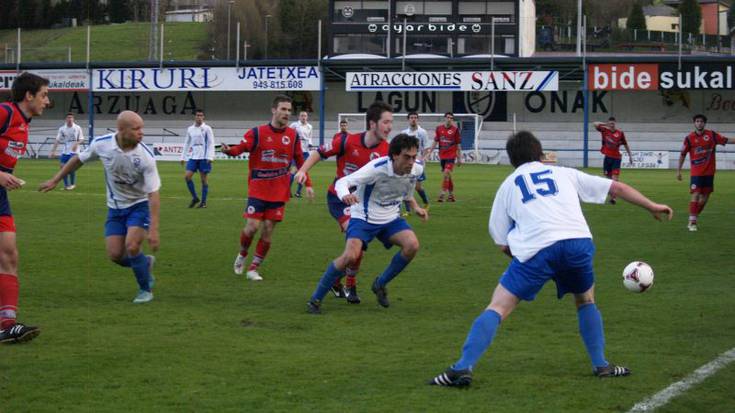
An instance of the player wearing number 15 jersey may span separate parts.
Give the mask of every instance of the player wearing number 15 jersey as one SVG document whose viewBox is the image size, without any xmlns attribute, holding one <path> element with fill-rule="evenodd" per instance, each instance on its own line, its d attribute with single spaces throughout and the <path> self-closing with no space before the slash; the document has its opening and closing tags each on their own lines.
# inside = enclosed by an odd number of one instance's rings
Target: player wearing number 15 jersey
<svg viewBox="0 0 735 413">
<path fill-rule="evenodd" d="M 448 369 L 431 380 L 428 384 L 460 387 L 469 385 L 472 380 L 472 368 L 490 345 L 501 321 L 511 313 L 521 300 L 532 301 L 547 281 L 555 280 L 559 299 L 568 292 L 574 295 L 581 335 L 596 376 L 601 377 L 625 376 L 631 373 L 627 368 L 607 363 L 604 352 L 605 345 L 602 318 L 594 302 L 593 245 L 590 231 L 581 210 L 580 201 L 603 204 L 608 193 L 649 210 L 658 220 L 660 214 L 666 214 L 670 220 L 673 212 L 668 206 L 654 203 L 628 185 L 600 177 L 592 176 L 573 169 L 546 165 L 540 162 L 543 156 L 541 144 L 531 133 L 524 131 L 512 136 L 505 146 L 515 170 L 501 185 L 495 197 L 489 223 L 489 232 L 495 242 L 512 260 L 494 291 L 490 305 L 473 323 L 462 350 L 462 357 Z"/>
</svg>

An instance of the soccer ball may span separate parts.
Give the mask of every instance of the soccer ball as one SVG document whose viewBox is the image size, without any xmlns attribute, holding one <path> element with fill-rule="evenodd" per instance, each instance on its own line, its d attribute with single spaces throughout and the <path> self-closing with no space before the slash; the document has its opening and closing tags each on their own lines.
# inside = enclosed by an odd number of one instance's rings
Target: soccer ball
<svg viewBox="0 0 735 413">
<path fill-rule="evenodd" d="M 626 266 L 623 271 L 623 282 L 626 289 L 635 292 L 644 292 L 652 286 L 654 281 L 654 273 L 652 268 L 647 263 L 640 261 L 634 261 Z"/>
</svg>

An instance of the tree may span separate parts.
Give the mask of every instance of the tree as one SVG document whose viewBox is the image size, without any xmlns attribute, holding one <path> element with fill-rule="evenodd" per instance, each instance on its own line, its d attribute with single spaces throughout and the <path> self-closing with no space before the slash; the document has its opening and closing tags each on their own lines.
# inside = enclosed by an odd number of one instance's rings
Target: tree
<svg viewBox="0 0 735 413">
<path fill-rule="evenodd" d="M 40 9 L 41 9 L 39 25 L 43 28 L 50 28 L 54 24 L 53 13 L 53 8 L 51 4 L 51 0 L 41 0 Z"/>
<path fill-rule="evenodd" d="M 18 27 L 17 22 L 18 17 L 17 0 L 2 0 L 0 3 L 0 29 L 10 29 Z"/>
<path fill-rule="evenodd" d="M 37 0 L 24 0 L 19 2 L 18 11 L 18 26 L 22 28 L 34 28 L 38 27 L 38 21 L 36 16 L 38 7 Z"/>
<path fill-rule="evenodd" d="M 108 11 L 110 18 L 110 22 L 115 23 L 122 23 L 131 19 L 131 8 L 128 0 L 110 0 L 108 4 Z"/>
<path fill-rule="evenodd" d="M 678 9 L 682 19 L 682 32 L 684 33 L 699 34 L 699 30 L 700 28 L 702 15 L 701 8 L 697 0 L 683 0 L 679 5 Z"/>
<path fill-rule="evenodd" d="M 646 22 L 642 6 L 639 2 L 635 2 L 628 17 L 627 24 L 627 29 L 634 30 L 646 30 Z"/>
<path fill-rule="evenodd" d="M 322 19 L 322 24 L 326 26 L 328 3 L 322 0 L 280 0 L 278 8 L 278 15 L 282 29 L 277 49 L 283 57 L 300 58 L 315 58 L 318 54 L 317 46 L 318 36 L 318 21 Z"/>
</svg>

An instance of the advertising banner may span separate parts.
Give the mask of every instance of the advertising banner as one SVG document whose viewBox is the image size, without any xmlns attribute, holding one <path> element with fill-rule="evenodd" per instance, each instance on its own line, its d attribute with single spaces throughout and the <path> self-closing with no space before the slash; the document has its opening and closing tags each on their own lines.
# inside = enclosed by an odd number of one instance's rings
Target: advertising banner
<svg viewBox="0 0 735 413">
<path fill-rule="evenodd" d="M 180 161 L 184 147 L 184 143 L 180 142 L 176 143 L 152 143 L 148 144 L 153 150 L 157 161 Z M 222 160 L 231 159 L 235 160 L 240 159 L 248 160 L 248 153 L 243 153 L 242 155 L 234 157 L 230 157 L 217 150 L 215 150 L 215 160 Z"/>
<path fill-rule="evenodd" d="M 27 71 L 43 77 L 49 79 L 49 91 L 87 91 L 89 88 L 88 75 L 86 71 L 82 69 L 61 69 L 57 70 L 29 70 Z M 12 87 L 12 83 L 18 74 L 15 70 L 0 70 L 0 90 L 8 90 Z"/>
<path fill-rule="evenodd" d="M 624 168 L 643 169 L 668 169 L 669 165 L 669 151 L 632 151 L 633 158 L 631 163 L 627 156 L 623 156 L 623 161 L 621 166 Z"/>
<path fill-rule="evenodd" d="M 204 67 L 146 68 L 94 69 L 93 74 L 93 91 L 98 92 L 212 91 L 312 91 L 320 89 L 320 74 L 316 66 L 280 66 L 274 67 L 209 68 Z"/>
<path fill-rule="evenodd" d="M 394 90 L 445 91 L 527 91 L 553 91 L 558 90 L 558 71 L 467 71 L 463 72 L 347 72 L 345 83 L 345 91 Z"/>
<path fill-rule="evenodd" d="M 665 64 L 592 64 L 588 66 L 589 74 L 589 80 L 588 87 L 592 90 L 646 90 L 650 91 L 663 90 L 695 90 L 724 89 L 731 90 L 735 85 L 735 65 L 722 63 L 682 64 L 681 71 L 675 62 Z"/>
</svg>

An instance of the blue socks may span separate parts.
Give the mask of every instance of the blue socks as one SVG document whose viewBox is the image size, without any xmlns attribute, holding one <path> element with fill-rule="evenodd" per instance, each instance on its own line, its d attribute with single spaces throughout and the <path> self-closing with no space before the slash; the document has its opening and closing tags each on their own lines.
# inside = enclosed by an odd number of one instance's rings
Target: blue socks
<svg viewBox="0 0 735 413">
<path fill-rule="evenodd" d="M 69 186 L 69 182 L 68 184 L 69 179 L 68 175 L 63 177 L 64 185 L 65 188 Z"/>
<path fill-rule="evenodd" d="M 149 259 L 142 253 L 140 253 L 136 256 L 130 258 L 130 263 L 134 273 L 140 289 L 146 291 L 150 291 L 151 289 L 149 284 L 150 280 L 149 265 Z"/>
<path fill-rule="evenodd" d="M 71 185 L 75 185 L 76 172 L 72 172 L 67 176 L 69 176 L 70 182 Z"/>
<path fill-rule="evenodd" d="M 605 343 L 603 325 L 601 315 L 594 303 L 582 305 L 578 310 L 578 317 L 580 334 L 582 338 L 589 356 L 594 367 L 605 367 L 609 363 L 605 360 L 604 353 Z"/>
<path fill-rule="evenodd" d="M 340 271 L 335 267 L 334 262 L 330 262 L 330 263 L 326 270 L 322 276 L 311 298 L 312 301 L 323 300 L 324 296 L 328 293 L 337 278 L 339 278 L 343 273 L 343 271 Z"/>
<path fill-rule="evenodd" d="M 191 194 L 193 199 L 198 199 L 198 198 L 194 184 L 192 180 L 186 180 L 186 184 L 188 189 Z"/>
<path fill-rule="evenodd" d="M 487 310 L 479 316 L 474 321 L 462 349 L 461 359 L 450 368 L 457 370 L 472 369 L 482 355 L 491 344 L 497 329 L 501 322 L 501 317 L 495 310 Z"/>
<path fill-rule="evenodd" d="M 131 267 L 131 258 L 127 255 L 125 255 L 120 261 L 116 262 L 119 265 L 123 267 Z"/>
<path fill-rule="evenodd" d="M 202 187 L 202 196 L 201 201 L 202 203 L 206 203 L 207 198 L 208 194 L 208 184 L 203 184 Z"/>
<path fill-rule="evenodd" d="M 421 198 L 424 204 L 426 205 L 429 203 L 428 198 L 424 189 L 422 187 L 422 189 L 417 191 Z"/>
<path fill-rule="evenodd" d="M 411 206 L 410 202 L 406 201 L 404 201 L 404 205 L 406 212 L 411 212 Z"/>
<path fill-rule="evenodd" d="M 385 286 L 403 270 L 407 266 L 410 261 L 402 256 L 400 251 L 395 254 L 391 261 L 389 265 L 379 277 L 378 280 L 378 285 L 382 287 Z"/>
</svg>

